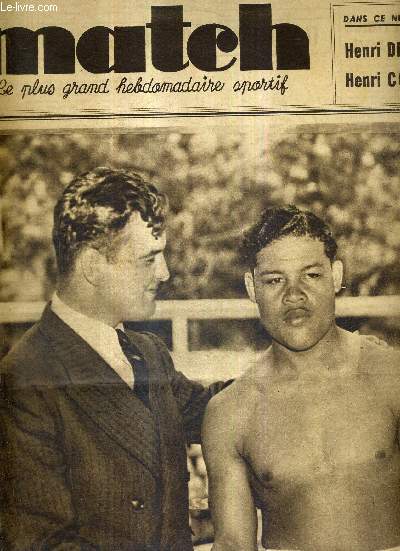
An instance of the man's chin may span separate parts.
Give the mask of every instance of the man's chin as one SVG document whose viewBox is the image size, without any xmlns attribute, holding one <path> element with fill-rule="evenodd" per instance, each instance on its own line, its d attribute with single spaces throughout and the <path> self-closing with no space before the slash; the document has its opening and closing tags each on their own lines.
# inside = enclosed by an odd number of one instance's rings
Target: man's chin
<svg viewBox="0 0 400 551">
<path fill-rule="evenodd" d="M 276 340 L 280 345 L 294 352 L 303 352 L 311 349 L 319 343 L 320 338 L 315 336 L 305 335 L 299 335 L 301 334 L 295 336 L 293 335 L 289 337 L 284 337 Z"/>
</svg>

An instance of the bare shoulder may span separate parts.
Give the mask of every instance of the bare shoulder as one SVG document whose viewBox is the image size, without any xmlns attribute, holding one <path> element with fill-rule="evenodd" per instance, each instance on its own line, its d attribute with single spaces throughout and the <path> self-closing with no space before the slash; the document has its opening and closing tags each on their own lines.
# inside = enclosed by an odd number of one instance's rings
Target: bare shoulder
<svg viewBox="0 0 400 551">
<path fill-rule="evenodd" d="M 360 336 L 360 344 L 361 352 L 360 365 L 362 369 L 367 371 L 372 374 L 400 376 L 400 350 L 378 342 L 373 341 L 369 336 L 364 336 Z"/>
<path fill-rule="evenodd" d="M 361 349 L 359 369 L 374 385 L 376 396 L 380 396 L 385 402 L 389 401 L 394 411 L 400 412 L 400 350 L 389 346 L 373 342 L 364 335 L 361 339 Z"/>
<path fill-rule="evenodd" d="M 245 432 L 253 414 L 255 405 L 260 398 L 268 370 L 266 366 L 268 365 L 268 357 L 263 353 L 253 362 L 245 372 L 228 387 L 212 398 L 207 407 L 203 427 L 203 435 L 215 434 L 224 437 L 230 437 L 234 434 L 236 438 Z"/>
<path fill-rule="evenodd" d="M 218 411 L 227 407 L 233 407 L 240 409 L 240 405 L 254 399 L 262 391 L 271 375 L 270 365 L 271 363 L 269 350 L 258 354 L 241 376 L 225 389 L 221 392 L 214 396 L 209 405 L 210 409 Z"/>
<path fill-rule="evenodd" d="M 221 420 L 229 420 L 231 424 L 242 416 L 243 408 L 243 404 L 248 401 L 249 394 L 251 393 L 251 385 L 240 378 L 232 383 L 229 387 L 220 392 L 211 399 L 206 409 L 205 422 L 217 422 Z"/>
</svg>

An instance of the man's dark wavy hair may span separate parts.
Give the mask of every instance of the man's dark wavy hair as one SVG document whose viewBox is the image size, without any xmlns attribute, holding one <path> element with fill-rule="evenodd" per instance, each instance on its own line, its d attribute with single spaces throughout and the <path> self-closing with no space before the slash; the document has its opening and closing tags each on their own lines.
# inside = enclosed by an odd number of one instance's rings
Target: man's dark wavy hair
<svg viewBox="0 0 400 551">
<path fill-rule="evenodd" d="M 98 167 L 77 177 L 66 188 L 55 206 L 54 213 L 53 241 L 55 249 L 59 276 L 67 276 L 72 270 L 77 254 L 84 246 L 89 245 L 97 249 L 110 258 L 115 250 L 112 244 L 115 237 L 127 224 L 133 212 L 138 212 L 142 218 L 152 230 L 153 235 L 157 237 L 163 232 L 168 207 L 168 203 L 166 195 L 158 191 L 154 185 L 145 181 L 141 176 L 130 170 L 118 170 L 105 167 Z"/>
<path fill-rule="evenodd" d="M 264 210 L 259 219 L 250 229 L 245 232 L 241 247 L 241 256 L 243 261 L 249 268 L 254 269 L 257 261 L 256 257 L 258 252 L 271 243 L 284 237 L 289 236 L 301 237 L 306 236 L 321 241 L 324 245 L 325 253 L 332 263 L 334 261 L 337 253 L 337 244 L 328 225 L 318 217 L 309 211 L 303 211 L 292 205 L 286 205 L 279 207 L 274 207 Z"/>
</svg>

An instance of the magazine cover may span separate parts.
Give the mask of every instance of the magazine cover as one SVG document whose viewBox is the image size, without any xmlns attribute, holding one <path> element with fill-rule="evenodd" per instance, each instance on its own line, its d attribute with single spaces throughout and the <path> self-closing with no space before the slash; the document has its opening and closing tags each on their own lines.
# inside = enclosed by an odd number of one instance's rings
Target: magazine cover
<svg viewBox="0 0 400 551">
<path fill-rule="evenodd" d="M 310 0 L 195 2 L 104 0 L 7 1 L 0 1 L 0 321 L 1 343 L 0 488 L 0 548 L 5 551 L 259 551 L 378 551 L 400 549 L 400 31 L 400 2 Z"/>
</svg>

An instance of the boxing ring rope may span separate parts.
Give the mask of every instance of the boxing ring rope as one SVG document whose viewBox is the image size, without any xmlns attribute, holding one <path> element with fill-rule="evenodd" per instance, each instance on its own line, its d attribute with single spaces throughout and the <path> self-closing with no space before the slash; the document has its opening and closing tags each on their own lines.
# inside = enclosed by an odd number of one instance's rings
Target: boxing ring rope
<svg viewBox="0 0 400 551">
<path fill-rule="evenodd" d="M 189 320 L 238 319 L 258 319 L 257 307 L 247 299 L 201 299 L 199 300 L 172 300 L 158 301 L 156 311 L 153 320 L 170 320 L 172 324 L 172 338 L 174 354 L 185 354 L 189 352 Z M 400 295 L 395 295 L 384 296 L 338 297 L 336 303 L 336 317 L 364 317 L 368 318 L 385 317 L 400 317 Z M 46 302 L 2 302 L 0 306 L 0 324 L 28 323 L 36 321 L 40 316 Z"/>
</svg>

